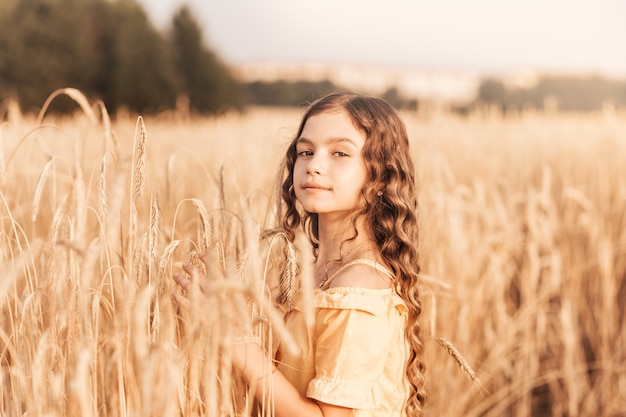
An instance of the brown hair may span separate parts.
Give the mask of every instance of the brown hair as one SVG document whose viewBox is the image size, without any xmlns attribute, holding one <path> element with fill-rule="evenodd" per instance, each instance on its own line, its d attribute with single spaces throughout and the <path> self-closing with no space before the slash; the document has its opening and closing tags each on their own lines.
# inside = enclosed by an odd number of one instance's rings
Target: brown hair
<svg viewBox="0 0 626 417">
<path fill-rule="evenodd" d="M 345 111 L 353 121 L 354 125 L 364 133 L 366 140 L 362 150 L 362 155 L 368 176 L 361 194 L 359 208 L 351 219 L 356 234 L 356 219 L 363 216 L 370 228 L 382 257 L 392 269 L 399 286 L 399 294 L 408 306 L 408 318 L 405 331 L 410 348 L 410 353 L 406 366 L 406 372 L 411 388 L 410 396 L 404 406 L 408 416 L 421 416 L 425 398 L 424 364 L 422 360 L 423 346 L 420 334 L 421 327 L 418 320 L 421 313 L 421 306 L 418 287 L 420 267 L 418 261 L 418 232 L 417 211 L 418 207 L 414 165 L 410 156 L 408 137 L 404 123 L 394 109 L 382 99 L 345 92 L 327 95 L 312 103 L 305 112 L 296 135 L 287 150 L 284 163 L 281 197 L 286 206 L 283 221 L 283 228 L 292 241 L 295 237 L 295 230 L 303 225 L 314 248 L 319 247 L 317 214 L 304 212 L 297 204 L 293 183 L 293 171 L 296 158 L 296 143 L 307 121 L 311 116 L 326 112 Z"/>
</svg>

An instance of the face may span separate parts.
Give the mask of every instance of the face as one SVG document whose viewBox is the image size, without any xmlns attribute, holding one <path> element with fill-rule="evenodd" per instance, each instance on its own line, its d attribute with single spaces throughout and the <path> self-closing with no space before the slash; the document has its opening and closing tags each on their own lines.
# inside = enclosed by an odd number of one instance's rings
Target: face
<svg viewBox="0 0 626 417">
<path fill-rule="evenodd" d="M 320 219 L 326 215 L 339 215 L 343 217 L 356 208 L 360 193 L 366 179 L 366 172 L 361 153 L 365 140 L 363 133 L 355 127 L 347 113 L 342 111 L 325 113 L 312 116 L 306 121 L 296 145 L 297 156 L 294 167 L 293 180 L 295 195 L 306 211 L 320 215 Z"/>
</svg>

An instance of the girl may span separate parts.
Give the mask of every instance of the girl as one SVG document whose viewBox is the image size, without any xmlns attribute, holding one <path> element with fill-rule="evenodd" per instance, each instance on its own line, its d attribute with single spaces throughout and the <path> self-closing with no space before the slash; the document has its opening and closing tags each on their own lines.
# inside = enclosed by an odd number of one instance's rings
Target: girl
<svg viewBox="0 0 626 417">
<path fill-rule="evenodd" d="M 392 107 L 383 100 L 351 93 L 335 93 L 322 98 L 311 104 L 305 113 L 296 135 L 287 150 L 281 195 L 286 208 L 282 223 L 286 234 L 294 241 L 297 228 L 303 227 L 313 247 L 315 257 L 314 274 L 316 285 L 311 297 L 315 313 L 313 323 L 308 323 L 302 310 L 303 293 L 295 295 L 293 311 L 287 316 L 286 326 L 300 347 L 296 355 L 279 349 L 273 366 L 269 371 L 266 365 L 269 359 L 263 350 L 254 342 L 233 344 L 233 364 L 249 383 L 269 379 L 273 388 L 275 415 L 280 417 L 307 416 L 341 417 L 346 416 L 421 416 L 425 396 L 419 319 L 421 308 L 418 290 L 419 285 L 417 206 L 415 174 L 404 124 Z M 189 281 L 180 275 L 174 278 L 182 288 L 187 288 Z M 175 301 L 187 307 L 190 300 L 174 293 Z M 192 267 L 186 264 L 183 268 L 191 274 Z M 258 390 L 259 400 L 264 393 Z"/>
</svg>

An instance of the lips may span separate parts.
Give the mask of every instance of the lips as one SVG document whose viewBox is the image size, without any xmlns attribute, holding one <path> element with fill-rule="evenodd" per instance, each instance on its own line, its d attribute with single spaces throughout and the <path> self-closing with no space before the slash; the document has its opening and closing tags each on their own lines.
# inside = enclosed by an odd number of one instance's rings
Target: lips
<svg viewBox="0 0 626 417">
<path fill-rule="evenodd" d="M 303 184 L 302 184 L 301 188 L 305 190 L 330 190 L 330 188 L 328 187 L 323 186 L 319 184 L 311 182 L 307 182 Z"/>
</svg>

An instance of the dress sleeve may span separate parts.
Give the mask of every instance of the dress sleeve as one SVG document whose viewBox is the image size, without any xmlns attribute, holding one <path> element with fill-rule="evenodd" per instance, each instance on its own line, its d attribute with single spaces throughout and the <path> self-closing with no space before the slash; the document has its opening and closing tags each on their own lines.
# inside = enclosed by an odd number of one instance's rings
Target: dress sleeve
<svg viewBox="0 0 626 417">
<path fill-rule="evenodd" d="M 356 294 L 339 294 L 335 301 L 317 309 L 316 323 L 317 337 L 315 345 L 315 376 L 308 385 L 307 396 L 326 403 L 356 409 L 377 408 L 380 404 L 381 391 L 379 385 L 391 345 L 395 341 L 394 335 L 398 330 L 400 311 L 392 305 L 372 296 L 363 296 Z"/>
</svg>

